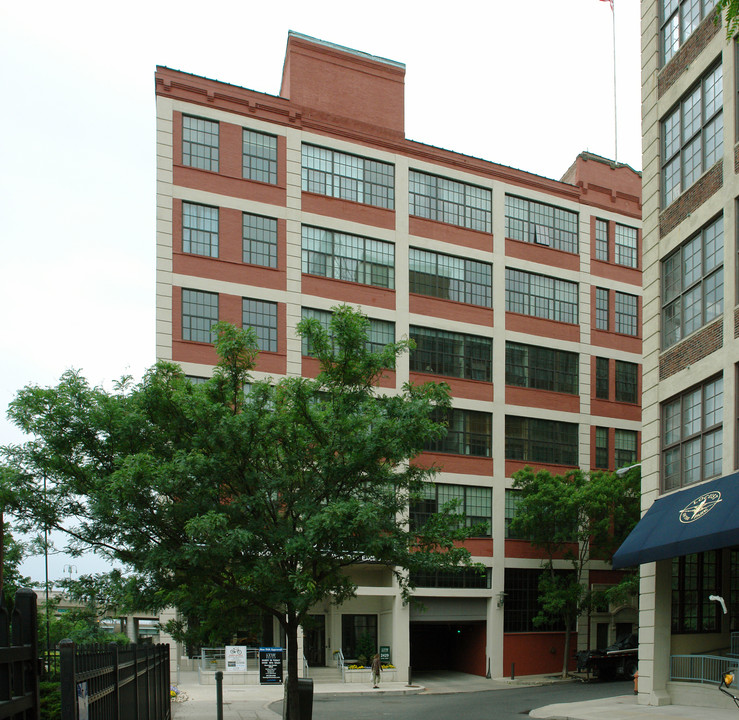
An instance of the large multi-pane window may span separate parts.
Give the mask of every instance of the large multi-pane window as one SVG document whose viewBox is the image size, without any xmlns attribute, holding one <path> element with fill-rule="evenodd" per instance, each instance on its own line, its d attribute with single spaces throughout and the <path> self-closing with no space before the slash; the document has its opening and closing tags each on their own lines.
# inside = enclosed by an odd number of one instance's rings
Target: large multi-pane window
<svg viewBox="0 0 739 720">
<path fill-rule="evenodd" d="M 716 4 L 717 0 L 660 0 L 661 44 L 661 58 L 662 64 L 666 64 L 677 52 L 692 34 L 703 19 L 712 13 Z"/>
<path fill-rule="evenodd" d="M 615 316 L 615 332 L 633 336 L 638 336 L 638 299 L 636 295 L 616 291 L 614 304 Z"/>
<path fill-rule="evenodd" d="M 182 289 L 182 334 L 183 340 L 206 342 L 213 342 L 213 336 L 211 332 L 212 326 L 218 322 L 218 311 L 219 307 L 218 294 L 214 293 L 187 289 Z"/>
<path fill-rule="evenodd" d="M 411 572 L 409 578 L 412 584 L 417 587 L 434 588 L 491 589 L 491 572 L 490 568 L 481 569 L 461 567 L 453 570 L 420 572 L 421 571 Z"/>
<path fill-rule="evenodd" d="M 615 261 L 617 264 L 633 268 L 638 268 L 638 232 L 636 228 L 615 223 Z"/>
<path fill-rule="evenodd" d="M 460 525 L 466 527 L 483 526 L 482 532 L 478 536 L 487 537 L 491 535 L 492 499 L 492 490 L 488 487 L 483 487 L 428 483 L 424 485 L 421 498 L 413 502 L 410 507 L 410 524 L 411 530 L 417 530 L 423 527 L 432 515 L 437 513 L 449 502 L 456 501 L 453 512 L 460 516 Z"/>
<path fill-rule="evenodd" d="M 182 246 L 183 252 L 213 257 L 218 257 L 219 251 L 219 212 L 218 208 L 185 202 L 182 203 Z"/>
<path fill-rule="evenodd" d="M 342 613 L 341 617 L 342 625 L 342 641 L 341 645 L 343 654 L 346 659 L 358 660 L 358 651 L 365 636 L 369 638 L 374 648 L 378 647 L 378 626 L 376 614 L 356 614 Z"/>
<path fill-rule="evenodd" d="M 277 219 L 247 213 L 243 213 L 243 262 L 251 264 L 277 268 Z"/>
<path fill-rule="evenodd" d="M 597 287 L 596 292 L 595 317 L 595 327 L 599 330 L 609 330 L 609 289 Z"/>
<path fill-rule="evenodd" d="M 594 467 L 600 469 L 607 469 L 609 465 L 609 429 L 606 427 L 595 427 L 595 460 Z"/>
<path fill-rule="evenodd" d="M 703 384 L 693 388 L 662 405 L 662 456 L 664 487 L 666 491 L 720 475 L 722 467 L 723 378 L 717 377 Z"/>
<path fill-rule="evenodd" d="M 578 283 L 510 268 L 506 268 L 506 311 L 514 312 L 566 323 L 578 323 Z"/>
<path fill-rule="evenodd" d="M 506 384 L 515 386 L 573 394 L 578 394 L 578 365 L 579 359 L 577 353 L 561 350 L 506 341 L 506 355 L 505 360 Z"/>
<path fill-rule="evenodd" d="M 409 248 L 409 286 L 410 292 L 466 303 L 490 307 L 492 306 L 492 266 L 488 263 L 427 251 L 416 248 Z"/>
<path fill-rule="evenodd" d="M 259 350 L 263 351 L 276 352 L 278 348 L 277 327 L 277 303 L 274 302 L 243 298 L 242 305 L 242 319 L 243 327 L 252 327 L 256 333 Z"/>
<path fill-rule="evenodd" d="M 277 137 L 270 135 L 245 129 L 243 129 L 243 155 L 242 166 L 244 178 L 251 180 L 273 184 L 277 184 Z"/>
<path fill-rule="evenodd" d="M 629 467 L 636 464 L 638 459 L 637 442 L 638 436 L 637 432 L 632 430 L 616 429 L 615 431 L 614 454 L 615 468 Z"/>
<path fill-rule="evenodd" d="M 416 348 L 410 353 L 410 370 L 460 378 L 487 381 L 492 381 L 492 339 L 423 327 L 410 326 L 409 333 L 412 340 L 416 343 Z"/>
<path fill-rule="evenodd" d="M 386 288 L 394 288 L 394 247 L 392 243 L 304 225 L 302 229 L 302 272 L 317 275 Z"/>
<path fill-rule="evenodd" d="M 394 209 L 394 165 L 321 147 L 303 144 L 302 149 L 302 190 L 388 209 Z"/>
<path fill-rule="evenodd" d="M 609 359 L 604 357 L 596 357 L 595 392 L 596 399 L 609 399 L 610 387 Z"/>
<path fill-rule="evenodd" d="M 540 613 L 541 609 L 539 585 L 542 571 L 538 569 L 506 568 L 504 579 L 505 602 L 504 607 L 504 632 L 531 632 L 560 631 L 564 630 L 563 621 L 558 619 L 544 624 L 535 624 L 534 620 Z"/>
<path fill-rule="evenodd" d="M 596 219 L 595 224 L 595 238 L 596 242 L 595 249 L 595 259 L 607 262 L 609 259 L 609 230 L 608 221 L 600 219 Z"/>
<path fill-rule="evenodd" d="M 630 362 L 617 360 L 615 362 L 615 400 L 620 402 L 633 403 L 637 403 L 638 399 L 638 365 Z"/>
<path fill-rule="evenodd" d="M 573 253 L 578 253 L 578 213 L 515 196 L 506 195 L 505 199 L 506 215 L 506 237 L 516 240 L 548 246 Z"/>
<path fill-rule="evenodd" d="M 708 598 L 712 595 L 722 596 L 721 571 L 721 551 L 714 550 L 673 558 L 672 563 L 672 633 L 719 633 L 721 625 L 720 605 Z"/>
<path fill-rule="evenodd" d="M 515 533 L 512 523 L 515 516 L 522 497 L 521 492 L 515 489 L 505 489 L 505 508 L 504 512 L 505 530 L 505 539 L 517 539 L 528 540 L 529 538 L 520 533 Z"/>
<path fill-rule="evenodd" d="M 703 228 L 662 262 L 662 339 L 664 348 L 669 347 L 712 320 L 722 314 L 724 294 L 723 273 L 723 252 L 724 248 L 723 217 L 719 218 Z"/>
<path fill-rule="evenodd" d="M 411 170 L 409 176 L 409 215 L 430 219 L 485 232 L 492 232 L 492 190 L 449 179 Z"/>
<path fill-rule="evenodd" d="M 719 64 L 710 70 L 681 100 L 678 104 L 661 123 L 662 135 L 661 154 L 663 207 L 669 205 L 722 157 L 723 148 L 722 79 L 722 66 Z"/>
<path fill-rule="evenodd" d="M 182 122 L 182 161 L 184 165 L 201 169 L 218 172 L 219 166 L 219 123 L 201 118 L 183 115 Z"/>
<path fill-rule="evenodd" d="M 556 464 L 570 466 L 578 466 L 578 425 L 573 423 L 507 415 L 505 422 L 505 455 L 506 459 L 537 463 Z"/>
<path fill-rule="evenodd" d="M 454 408 L 436 413 L 435 420 L 447 422 L 447 435 L 434 442 L 427 443 L 425 450 L 433 452 L 450 453 L 483 457 L 490 457 L 492 440 L 492 414 L 483 412 Z"/>
<path fill-rule="evenodd" d="M 368 331 L 367 348 L 370 352 L 379 352 L 387 345 L 395 342 L 395 325 L 393 322 L 370 318 Z M 302 319 L 315 318 L 320 324 L 326 332 L 330 334 L 331 330 L 330 326 L 332 313 L 330 311 L 308 308 L 302 308 Z M 312 355 L 314 354 L 307 337 L 302 337 L 302 355 Z"/>
</svg>

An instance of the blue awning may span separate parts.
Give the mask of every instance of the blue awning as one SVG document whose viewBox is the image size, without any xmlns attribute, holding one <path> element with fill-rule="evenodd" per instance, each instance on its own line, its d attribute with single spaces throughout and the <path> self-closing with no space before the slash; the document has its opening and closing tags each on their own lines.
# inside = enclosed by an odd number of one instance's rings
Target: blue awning
<svg viewBox="0 0 739 720">
<path fill-rule="evenodd" d="M 698 552 L 739 545 L 739 472 L 664 496 L 656 500 L 613 556 L 613 569 L 629 567 L 662 559 L 671 558 Z"/>
</svg>

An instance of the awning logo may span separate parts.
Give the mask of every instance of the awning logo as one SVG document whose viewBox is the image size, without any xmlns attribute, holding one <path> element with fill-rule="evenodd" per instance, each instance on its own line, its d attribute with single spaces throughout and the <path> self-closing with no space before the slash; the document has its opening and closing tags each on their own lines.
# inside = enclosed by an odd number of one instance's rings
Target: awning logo
<svg viewBox="0 0 739 720">
<path fill-rule="evenodd" d="M 720 491 L 712 491 L 696 498 L 680 511 L 679 516 L 680 522 L 685 524 L 693 522 L 701 518 L 711 511 L 722 500 Z"/>
</svg>

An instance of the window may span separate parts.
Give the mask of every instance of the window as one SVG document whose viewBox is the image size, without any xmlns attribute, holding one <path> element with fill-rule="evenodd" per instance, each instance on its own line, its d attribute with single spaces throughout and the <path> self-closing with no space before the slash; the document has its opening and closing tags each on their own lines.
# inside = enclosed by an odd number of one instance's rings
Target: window
<svg viewBox="0 0 739 720">
<path fill-rule="evenodd" d="M 718 0 L 660 0 L 661 12 L 661 60 L 663 65 L 669 61 L 692 34 L 698 26 L 701 20 L 711 14 Z"/>
<path fill-rule="evenodd" d="M 610 326 L 609 319 L 610 310 L 609 307 L 609 290 L 604 288 L 596 288 L 596 300 L 595 323 L 596 329 L 608 331 Z"/>
<path fill-rule="evenodd" d="M 663 261 L 661 269 L 662 279 L 662 339 L 664 348 L 668 348 L 723 313 L 724 286 L 723 281 L 723 217 L 719 218 L 702 229 Z"/>
<path fill-rule="evenodd" d="M 638 435 L 636 430 L 616 430 L 616 441 L 614 445 L 614 460 L 617 468 L 628 467 L 636 464 L 638 460 L 638 456 L 636 444 Z"/>
<path fill-rule="evenodd" d="M 370 318 L 369 323 L 367 347 L 371 352 L 379 352 L 387 345 L 395 342 L 395 326 L 393 322 Z M 332 313 L 328 311 L 309 308 L 302 308 L 302 319 L 311 318 L 316 318 L 327 333 L 331 332 L 330 322 Z M 312 349 L 309 344 L 308 338 L 304 336 L 302 339 L 302 354 L 310 356 L 314 354 Z"/>
<path fill-rule="evenodd" d="M 218 322 L 218 294 L 194 290 L 182 289 L 182 336 L 184 340 L 203 342 L 212 342 L 214 338 L 211 329 L 214 324 Z"/>
<path fill-rule="evenodd" d="M 354 660 L 358 659 L 358 655 L 357 651 L 364 637 L 367 636 L 371 642 L 373 647 L 378 648 L 377 614 L 342 614 L 342 651 L 345 658 Z"/>
<path fill-rule="evenodd" d="M 242 321 L 243 327 L 251 327 L 256 332 L 259 350 L 263 351 L 276 352 L 278 348 L 277 329 L 277 303 L 273 302 L 242 298 Z"/>
<path fill-rule="evenodd" d="M 566 323 L 578 323 L 578 287 L 577 283 L 509 268 L 506 268 L 506 311 L 514 312 Z"/>
<path fill-rule="evenodd" d="M 219 123 L 191 116 L 183 115 L 182 154 L 182 161 L 184 165 L 196 168 L 217 172 L 219 168 Z"/>
<path fill-rule="evenodd" d="M 504 609 L 504 632 L 535 632 L 558 631 L 564 630 L 564 626 L 561 620 L 557 620 L 540 625 L 533 622 L 541 609 L 539 598 L 539 582 L 543 571 L 536 569 L 506 568 L 504 579 L 505 598 Z"/>
<path fill-rule="evenodd" d="M 615 400 L 619 402 L 632 403 L 637 403 L 638 399 L 637 395 L 638 391 L 638 365 L 630 362 L 615 360 Z"/>
<path fill-rule="evenodd" d="M 638 336 L 638 300 L 637 296 L 630 294 L 616 291 L 614 304 L 615 312 L 615 332 L 622 334 L 634 336 Z"/>
<path fill-rule="evenodd" d="M 183 252 L 213 257 L 218 257 L 219 247 L 219 212 L 218 208 L 183 202 L 182 207 L 182 246 Z"/>
<path fill-rule="evenodd" d="M 444 412 L 440 411 L 436 413 L 435 418 L 438 422 L 446 419 L 448 428 L 446 436 L 425 446 L 426 451 L 484 457 L 491 457 L 492 416 L 490 413 L 455 408 L 451 408 Z"/>
<path fill-rule="evenodd" d="M 460 520 L 464 526 L 469 527 L 485 524 L 485 530 L 481 537 L 491 537 L 492 495 L 491 488 L 456 485 L 425 483 L 423 490 L 423 497 L 410 505 L 410 530 L 419 530 L 424 526 L 431 516 L 439 512 L 445 504 L 453 500 L 458 501 L 458 505 L 453 511 L 460 516 Z"/>
<path fill-rule="evenodd" d="M 186 379 L 194 385 L 204 384 L 204 383 L 208 382 L 210 378 L 201 376 L 185 375 Z"/>
<path fill-rule="evenodd" d="M 311 145 L 302 144 L 302 190 L 394 210 L 394 167 L 390 164 Z"/>
<path fill-rule="evenodd" d="M 302 272 L 317 275 L 386 288 L 394 288 L 394 245 L 391 243 L 313 227 L 302 226 Z"/>
<path fill-rule="evenodd" d="M 662 411 L 662 455 L 664 487 L 666 491 L 720 475 L 722 466 L 723 381 L 721 377 L 717 377 L 663 404 Z"/>
<path fill-rule="evenodd" d="M 418 372 L 424 372 L 453 377 L 491 382 L 492 378 L 492 339 L 415 326 L 411 326 L 409 332 L 411 339 L 415 341 L 417 348 L 410 353 L 410 370 Z"/>
<path fill-rule="evenodd" d="M 409 176 L 409 211 L 410 215 L 439 221 L 488 233 L 492 232 L 492 190 L 416 171 L 411 170 Z"/>
<path fill-rule="evenodd" d="M 505 455 L 506 459 L 530 462 L 574 466 L 578 466 L 578 424 L 515 416 L 506 416 L 505 435 Z"/>
<path fill-rule="evenodd" d="M 661 123 L 662 133 L 662 190 L 664 208 L 670 204 L 721 158 L 723 150 L 722 79 L 722 66 L 718 65 L 708 72 Z"/>
<path fill-rule="evenodd" d="M 609 429 L 605 427 L 595 427 L 595 468 L 602 469 L 608 469 L 609 465 Z"/>
<path fill-rule="evenodd" d="M 595 237 L 596 241 L 595 252 L 595 259 L 607 262 L 609 259 L 609 237 L 608 222 L 600 219 L 596 219 L 595 224 Z"/>
<path fill-rule="evenodd" d="M 673 558 L 672 563 L 672 633 L 712 633 L 719 632 L 721 628 L 719 604 L 708 599 L 710 595 L 722 595 L 721 578 L 721 560 L 720 551 L 715 550 Z"/>
<path fill-rule="evenodd" d="M 242 162 L 243 178 L 273 184 L 277 184 L 277 137 L 245 129 L 243 129 L 243 158 Z"/>
<path fill-rule="evenodd" d="M 483 571 L 472 568 L 463 567 L 452 570 L 442 571 L 410 572 L 410 582 L 417 587 L 436 588 L 491 589 L 491 572 L 488 567 Z"/>
<path fill-rule="evenodd" d="M 409 248 L 410 292 L 477 305 L 492 307 L 492 266 L 488 263 L 475 261 L 413 248 Z"/>
<path fill-rule="evenodd" d="M 609 358 L 597 357 L 596 360 L 596 377 L 595 390 L 596 398 L 601 399 L 608 400 L 610 391 L 609 366 Z"/>
<path fill-rule="evenodd" d="M 579 373 L 578 366 L 579 358 L 578 353 L 511 342 L 506 342 L 506 384 L 522 387 L 574 394 L 579 393 Z"/>
<path fill-rule="evenodd" d="M 516 240 L 548 246 L 571 253 L 578 253 L 578 213 L 518 197 L 506 195 L 505 199 L 506 215 L 506 237 Z"/>
<path fill-rule="evenodd" d="M 615 223 L 615 261 L 617 264 L 633 268 L 638 268 L 638 230 L 635 228 Z"/>
<path fill-rule="evenodd" d="M 244 213 L 243 218 L 243 262 L 245 263 L 275 268 L 277 267 L 277 219 Z"/>
<path fill-rule="evenodd" d="M 529 538 L 524 536 L 519 533 L 515 533 L 512 526 L 512 521 L 516 514 L 517 509 L 521 499 L 521 494 L 519 490 L 513 489 L 505 489 L 505 539 L 515 539 L 528 540 Z"/>
</svg>

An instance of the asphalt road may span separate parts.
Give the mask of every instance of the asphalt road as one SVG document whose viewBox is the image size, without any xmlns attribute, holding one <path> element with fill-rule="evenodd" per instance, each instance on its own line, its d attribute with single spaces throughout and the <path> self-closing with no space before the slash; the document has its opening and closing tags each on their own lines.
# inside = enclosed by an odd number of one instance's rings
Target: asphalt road
<svg viewBox="0 0 739 720">
<path fill-rule="evenodd" d="M 383 718 L 394 720 L 509 720 L 525 718 L 531 710 L 551 703 L 572 702 L 622 695 L 632 692 L 633 684 L 628 681 L 599 682 L 570 682 L 534 687 L 509 688 L 487 691 L 441 694 L 397 695 L 325 696 L 315 695 L 313 707 L 313 720 L 379 720 Z M 269 706 L 278 714 L 282 715 L 282 702 Z M 420 676 L 418 682 L 423 683 Z"/>
</svg>

